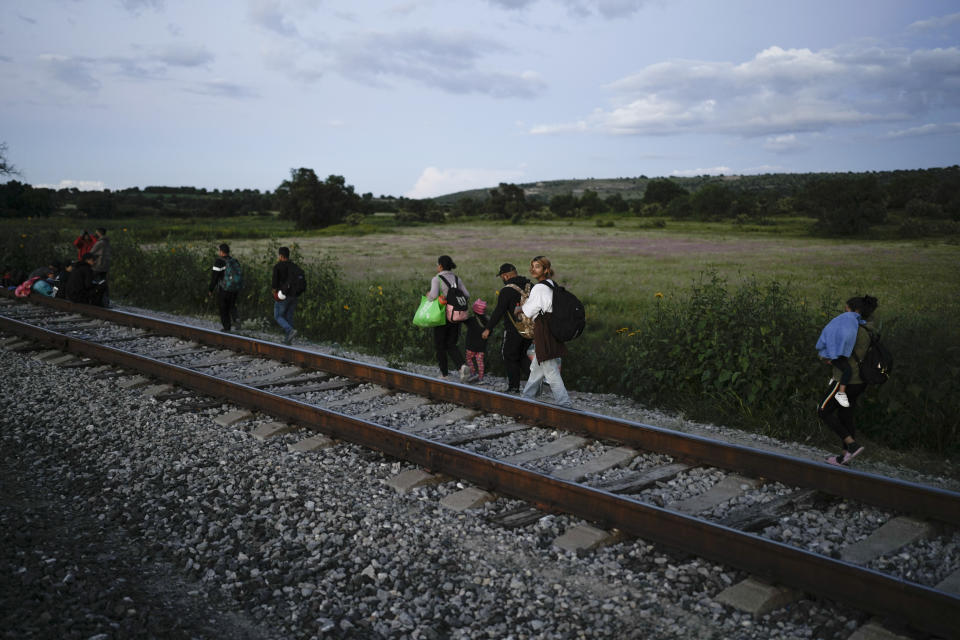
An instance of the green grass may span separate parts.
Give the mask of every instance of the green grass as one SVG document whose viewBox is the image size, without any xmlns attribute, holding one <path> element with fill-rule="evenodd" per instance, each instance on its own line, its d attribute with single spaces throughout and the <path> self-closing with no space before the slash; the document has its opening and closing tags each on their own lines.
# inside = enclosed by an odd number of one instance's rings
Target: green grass
<svg viewBox="0 0 960 640">
<path fill-rule="evenodd" d="M 481 297 L 493 304 L 501 284 L 495 273 L 500 262 L 514 262 L 524 274 L 533 255 L 550 256 L 560 281 L 580 296 L 587 308 L 588 328 L 564 364 L 564 377 L 574 389 L 623 393 L 655 406 L 682 411 L 686 417 L 745 427 L 780 437 L 833 441 L 817 423 L 814 408 L 827 372 L 817 361 L 814 345 L 820 328 L 853 295 L 868 293 L 880 299 L 876 319 L 898 360 L 894 378 L 865 404 L 862 417 L 871 438 L 890 447 L 955 455 L 960 447 L 960 397 L 955 380 L 960 376 L 959 273 L 960 245 L 952 240 L 854 240 L 808 236 L 810 220 L 793 218 L 751 228 L 729 223 L 673 222 L 657 228 L 646 218 L 608 218 L 615 226 L 597 226 L 596 220 L 560 220 L 521 224 L 487 221 L 397 227 L 389 217 L 342 230 L 354 233 L 334 235 L 335 229 L 303 235 L 278 219 L 255 217 L 164 227 L 161 221 L 108 221 L 119 265 L 112 290 L 134 303 L 182 313 L 210 313 L 204 305 L 209 266 L 217 243 L 227 241 L 246 268 L 248 285 L 240 299 L 244 316 L 272 326 L 268 279 L 278 245 L 293 246 L 296 260 L 307 266 L 311 288 L 297 311 L 305 336 L 376 353 L 396 361 L 433 361 L 430 336 L 409 322 L 442 254 L 452 255 L 473 299 Z M 46 262 L 54 253 L 73 254 L 70 244 L 78 229 L 97 225 L 56 219 L 4 222 L 4 260 Z"/>
</svg>

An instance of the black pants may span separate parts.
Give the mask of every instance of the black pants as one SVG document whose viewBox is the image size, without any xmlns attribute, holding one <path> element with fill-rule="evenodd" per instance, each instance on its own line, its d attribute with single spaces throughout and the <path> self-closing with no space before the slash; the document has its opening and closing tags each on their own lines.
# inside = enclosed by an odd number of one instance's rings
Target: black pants
<svg viewBox="0 0 960 640">
<path fill-rule="evenodd" d="M 91 296 L 91 304 L 95 304 L 104 307 L 109 307 L 109 291 L 107 281 L 107 272 L 94 272 L 93 277 L 94 281 L 99 281 L 102 283 L 97 286 L 96 291 Z"/>
<path fill-rule="evenodd" d="M 238 295 L 238 291 L 227 291 L 219 289 L 217 295 L 219 313 L 222 325 L 224 331 L 230 331 L 232 324 L 232 320 L 236 315 L 236 302 Z"/>
<path fill-rule="evenodd" d="M 846 385 L 846 393 L 850 402 L 850 407 L 842 407 L 834 398 L 840 383 L 836 381 L 831 381 L 828 394 L 818 407 L 818 414 L 821 420 L 843 440 L 848 436 L 855 439 L 855 415 L 856 405 L 859 397 L 865 390 L 867 385 L 862 383 Z"/>
<path fill-rule="evenodd" d="M 439 369 L 442 375 L 446 376 L 449 372 L 448 367 L 448 357 L 453 362 L 455 369 L 459 369 L 465 362 L 464 356 L 458 349 L 458 343 L 460 331 L 460 323 L 449 323 L 441 326 L 434 327 L 434 343 L 436 351 Z"/>
<path fill-rule="evenodd" d="M 508 382 L 508 391 L 519 390 L 520 377 L 529 377 L 530 361 L 526 353 L 531 341 L 520 336 L 520 334 L 511 327 L 504 330 L 501 355 L 506 371 Z"/>
</svg>

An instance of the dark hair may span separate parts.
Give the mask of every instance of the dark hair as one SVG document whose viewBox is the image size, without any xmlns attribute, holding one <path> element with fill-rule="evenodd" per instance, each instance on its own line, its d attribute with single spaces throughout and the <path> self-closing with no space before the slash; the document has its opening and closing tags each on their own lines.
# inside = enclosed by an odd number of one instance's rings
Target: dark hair
<svg viewBox="0 0 960 640">
<path fill-rule="evenodd" d="M 107 232 L 105 228 L 103 227 L 98 227 L 96 230 L 98 234 L 102 236 L 105 235 L 106 235 Z"/>
<path fill-rule="evenodd" d="M 81 256 L 80 261 L 83 262 L 89 260 L 95 260 L 96 256 L 90 252 L 86 252 L 88 253 L 85 253 Z"/>
<path fill-rule="evenodd" d="M 878 305 L 877 298 L 864 294 L 864 295 L 851 298 L 845 304 L 853 311 L 859 313 L 862 319 L 868 320 L 876 309 Z"/>
<path fill-rule="evenodd" d="M 278 250 L 278 254 L 283 257 L 289 259 L 290 255 L 290 251 L 288 247 L 280 247 Z"/>
<path fill-rule="evenodd" d="M 219 245 L 219 250 L 224 253 L 226 254 L 230 254 L 230 249 L 228 244 L 224 243 L 223 243 Z"/>
<path fill-rule="evenodd" d="M 438 258 L 438 264 L 445 270 L 451 270 L 456 269 L 456 265 L 450 256 L 446 255 L 443 255 Z"/>
</svg>

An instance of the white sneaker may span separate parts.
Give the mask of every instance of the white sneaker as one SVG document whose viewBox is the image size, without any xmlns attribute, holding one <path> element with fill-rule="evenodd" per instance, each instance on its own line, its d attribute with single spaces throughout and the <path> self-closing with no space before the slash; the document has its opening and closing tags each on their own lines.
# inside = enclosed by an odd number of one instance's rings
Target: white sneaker
<svg viewBox="0 0 960 640">
<path fill-rule="evenodd" d="M 850 404 L 847 394 L 844 392 L 837 392 L 834 397 L 837 402 L 841 407 L 848 408 Z"/>
<path fill-rule="evenodd" d="M 459 377 L 461 382 L 465 382 L 467 378 L 470 374 L 469 366 L 465 364 L 460 367 L 459 372 Z"/>
</svg>

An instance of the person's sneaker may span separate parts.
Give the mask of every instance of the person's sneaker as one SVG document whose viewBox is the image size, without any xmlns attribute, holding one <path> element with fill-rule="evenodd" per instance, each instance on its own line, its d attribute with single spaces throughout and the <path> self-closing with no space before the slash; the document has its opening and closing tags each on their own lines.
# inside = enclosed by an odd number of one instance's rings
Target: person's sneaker
<svg viewBox="0 0 960 640">
<path fill-rule="evenodd" d="M 284 340 L 284 344 L 290 345 L 298 333 L 297 329 L 291 329 L 286 335 Z"/>
<path fill-rule="evenodd" d="M 459 369 L 459 377 L 461 382 L 465 382 L 470 374 L 470 370 L 467 364 L 463 364 Z"/>
<path fill-rule="evenodd" d="M 834 397 L 837 402 L 841 407 L 848 408 L 850 404 L 847 394 L 844 392 L 837 392 Z"/>
<path fill-rule="evenodd" d="M 842 466 L 846 464 L 847 458 L 848 453 L 846 451 L 840 454 L 828 456 L 825 460 L 827 463 L 836 466 Z"/>
<path fill-rule="evenodd" d="M 844 464 L 846 464 L 853 458 L 861 453 L 866 449 L 860 445 L 854 444 L 853 449 L 849 449 L 844 452 Z"/>
</svg>

